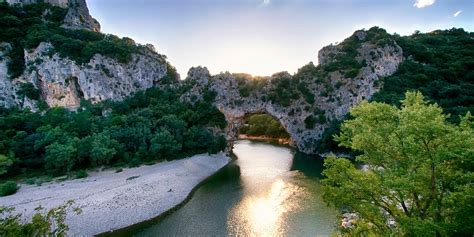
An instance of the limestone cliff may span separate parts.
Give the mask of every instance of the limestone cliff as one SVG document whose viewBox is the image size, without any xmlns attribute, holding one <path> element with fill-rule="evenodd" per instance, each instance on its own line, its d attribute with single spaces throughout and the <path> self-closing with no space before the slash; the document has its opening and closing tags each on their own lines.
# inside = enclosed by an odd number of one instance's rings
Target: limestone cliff
<svg viewBox="0 0 474 237">
<path fill-rule="evenodd" d="M 89 59 L 79 61 L 70 55 L 83 50 L 80 48 L 69 54 L 60 53 L 62 48 L 54 48 L 52 43 L 54 37 L 43 39 L 49 42 L 43 42 L 38 45 L 28 49 L 14 40 L 10 42 L 0 42 L 0 107 L 15 107 L 35 109 L 44 101 L 50 107 L 59 106 L 73 109 L 79 106 L 82 99 L 95 103 L 106 100 L 120 100 L 138 91 L 144 90 L 159 84 L 164 77 L 168 75 L 169 65 L 164 55 L 159 55 L 151 45 L 138 45 L 130 39 L 122 40 L 114 36 L 108 36 L 98 33 L 86 33 L 78 31 L 78 35 L 92 35 L 96 38 L 102 37 L 104 47 L 113 47 L 113 51 L 124 52 L 123 48 L 128 48 L 127 60 L 109 57 L 92 52 Z M 6 0 L 10 4 L 17 4 L 22 5 L 43 2 L 67 9 L 64 16 L 64 20 L 59 21 L 57 26 L 73 29 L 84 29 L 94 31 L 100 31 L 100 24 L 90 16 L 85 0 Z M 27 69 L 12 78 L 8 70 L 12 64 L 20 63 Z M 61 40 L 70 42 L 69 46 L 74 45 L 86 45 L 86 42 L 77 41 L 73 38 L 65 38 L 61 35 L 55 35 Z M 32 98 L 24 93 L 25 84 L 29 91 L 40 95 Z M 45 9 L 43 15 L 51 11 L 50 7 Z M 11 51 L 16 56 L 16 62 L 12 58 Z M 40 34 L 53 34 L 49 31 L 45 31 Z M 23 60 L 18 61 L 18 54 Z M 125 46 L 123 41 L 127 42 Z"/>
<path fill-rule="evenodd" d="M 89 100 L 94 103 L 106 100 L 120 100 L 137 91 L 144 90 L 159 84 L 161 79 L 167 75 L 167 63 L 164 57 L 151 50 L 143 49 L 141 53 L 132 55 L 132 60 L 128 63 L 122 63 L 107 57 L 97 54 L 86 64 L 81 65 L 67 58 L 61 58 L 58 53 L 51 56 L 48 53 L 52 47 L 50 43 L 41 43 L 39 47 L 31 52 L 25 51 L 25 62 L 28 67 L 22 76 L 12 81 L 7 77 L 7 57 L 1 57 L 8 48 L 8 44 L 4 44 L 3 49 L 0 53 L 0 106 L 12 107 L 16 106 L 36 109 L 35 103 L 17 93 L 22 83 L 31 83 L 41 91 L 41 100 L 47 103 L 50 107 L 59 106 L 73 109 L 79 106 L 81 99 Z"/>
<path fill-rule="evenodd" d="M 32 4 L 40 2 L 48 3 L 52 5 L 64 8 L 68 8 L 67 14 L 64 20 L 64 27 L 74 29 L 85 29 L 100 32 L 100 25 L 98 21 L 93 18 L 90 14 L 85 0 L 23 0 L 6 0 L 7 3 L 12 4 L 18 4 L 23 5 L 28 4 Z"/>
<path fill-rule="evenodd" d="M 351 42 L 358 47 L 355 58 L 362 68 L 355 70 L 356 74 L 352 75 L 343 70 L 328 71 L 323 69 L 330 64 L 339 60 L 336 55 L 343 54 L 348 42 L 324 48 L 319 52 L 319 60 L 321 64 L 317 67 L 310 65 L 304 67 L 294 76 L 284 72 L 276 74 L 269 78 L 257 79 L 246 78 L 242 80 L 239 75 L 227 73 L 212 76 L 206 68 L 201 67 L 193 68 L 189 71 L 186 82 L 192 85 L 192 89 L 182 98 L 189 101 L 200 100 L 205 90 L 213 91 L 217 94 L 214 103 L 224 114 L 228 123 L 226 130 L 227 138 L 231 145 L 233 140 L 237 138 L 239 128 L 244 124 L 244 115 L 255 113 L 266 113 L 278 120 L 289 133 L 295 145 L 302 151 L 308 153 L 315 153 L 316 143 L 321 137 L 324 131 L 332 121 L 341 119 L 349 112 L 350 108 L 364 100 L 370 98 L 380 87 L 379 79 L 394 73 L 403 59 L 402 49 L 391 38 L 376 42 L 365 39 L 366 31 L 359 31 L 352 37 Z M 278 93 L 287 93 L 297 80 L 298 89 L 305 92 L 306 96 L 294 96 L 289 104 L 284 105 L 278 103 L 271 97 L 280 96 Z M 258 85 L 248 93 L 241 89 L 250 84 Z M 281 81 L 288 81 L 288 86 L 280 86 Z M 282 87 L 280 92 L 277 87 Z M 296 90 L 295 94 L 301 93 Z"/>
<path fill-rule="evenodd" d="M 381 87 L 380 78 L 394 74 L 403 59 L 402 48 L 383 30 L 375 27 L 368 31 L 358 31 L 340 44 L 325 47 L 319 53 L 318 57 L 320 64 L 316 67 L 312 63 L 304 66 L 294 76 L 284 71 L 267 78 L 252 78 L 248 75 L 225 73 L 213 76 L 203 67 L 192 68 L 183 84 L 190 90 L 181 99 L 192 102 L 203 99 L 209 99 L 209 94 L 215 93 L 214 104 L 225 116 L 229 126 L 224 131 L 230 144 L 237 138 L 239 128 L 244 124 L 244 115 L 255 113 L 268 113 L 280 122 L 290 135 L 294 144 L 303 152 L 314 154 L 318 141 L 333 121 L 342 119 L 353 106 L 370 97 Z M 149 46 L 137 46 L 131 54 L 131 60 L 121 61 L 98 54 L 79 63 L 58 52 L 51 43 L 44 42 L 32 49 L 24 51 L 24 61 L 26 68 L 22 75 L 12 80 L 8 76 L 8 64 L 12 62 L 8 55 L 12 50 L 12 44 L 0 42 L 0 106 L 36 109 L 43 101 L 51 107 L 60 106 L 72 109 L 79 107 L 81 99 L 89 100 L 94 103 L 106 100 L 121 100 L 134 93 L 160 84 L 168 74 L 169 67 L 165 57 L 157 53 Z M 99 30 L 99 26 L 89 14 L 84 0 L 46 0 L 46 2 L 62 7 L 69 7 L 63 27 Z M 38 0 L 8 0 L 9 3 L 29 4 Z M 25 85 L 38 96 L 25 96 L 24 89 Z"/>
</svg>

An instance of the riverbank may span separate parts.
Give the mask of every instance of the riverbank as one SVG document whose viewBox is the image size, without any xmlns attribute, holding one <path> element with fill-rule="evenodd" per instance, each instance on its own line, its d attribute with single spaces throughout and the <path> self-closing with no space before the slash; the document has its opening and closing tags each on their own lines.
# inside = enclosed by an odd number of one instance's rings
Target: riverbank
<svg viewBox="0 0 474 237">
<path fill-rule="evenodd" d="M 90 236 L 122 228 L 154 218 L 183 202 L 197 185 L 229 163 L 231 159 L 222 153 L 215 155 L 198 155 L 185 159 L 160 163 L 155 165 L 126 169 L 119 173 L 109 171 L 90 173 L 88 178 L 57 183 L 43 184 L 42 186 L 22 185 L 19 191 L 14 195 L 0 198 L 1 205 L 15 208 L 15 212 L 23 214 L 25 218 L 30 218 L 35 213 L 34 209 L 41 206 L 47 210 L 60 205 L 69 200 L 75 200 L 75 207 L 82 208 L 82 212 L 79 216 L 69 212 L 66 221 L 70 229 L 67 235 L 74 236 Z"/>
<path fill-rule="evenodd" d="M 286 138 L 277 138 L 265 136 L 254 136 L 243 134 L 239 134 L 238 139 L 245 140 L 259 141 L 266 142 L 273 142 L 278 144 L 292 146 L 294 145 L 291 140 L 292 139 Z"/>
</svg>

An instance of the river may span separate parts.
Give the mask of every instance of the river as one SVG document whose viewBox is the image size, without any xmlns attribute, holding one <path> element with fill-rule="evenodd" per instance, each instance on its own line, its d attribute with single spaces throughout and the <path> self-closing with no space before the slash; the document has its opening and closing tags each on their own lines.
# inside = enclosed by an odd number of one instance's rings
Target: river
<svg viewBox="0 0 474 237">
<path fill-rule="evenodd" d="M 236 141 L 233 152 L 238 158 L 199 187 L 188 202 L 180 208 L 165 217 L 115 232 L 113 236 L 330 236 L 335 228 L 337 212 L 333 209 L 328 207 L 323 201 L 320 181 L 323 165 L 321 160 L 306 156 L 296 152 L 290 148 L 245 140 Z"/>
</svg>

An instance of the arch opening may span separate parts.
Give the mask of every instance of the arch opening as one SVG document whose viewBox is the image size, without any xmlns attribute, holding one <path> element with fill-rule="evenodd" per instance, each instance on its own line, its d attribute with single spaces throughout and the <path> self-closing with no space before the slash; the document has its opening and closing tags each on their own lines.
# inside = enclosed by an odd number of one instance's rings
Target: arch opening
<svg viewBox="0 0 474 237">
<path fill-rule="evenodd" d="M 294 144 L 292 141 L 291 136 L 280 122 L 272 116 L 267 113 L 249 113 L 244 116 L 242 120 L 243 121 L 237 133 L 237 139 L 244 139 L 277 143 L 285 145 L 289 145 L 293 146 Z"/>
</svg>

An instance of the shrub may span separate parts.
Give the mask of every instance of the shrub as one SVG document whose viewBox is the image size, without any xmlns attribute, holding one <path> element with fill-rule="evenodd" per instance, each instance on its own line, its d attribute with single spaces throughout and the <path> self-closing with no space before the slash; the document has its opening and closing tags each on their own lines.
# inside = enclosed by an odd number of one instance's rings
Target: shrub
<svg viewBox="0 0 474 237">
<path fill-rule="evenodd" d="M 305 127 L 308 129 L 314 129 L 315 127 L 316 122 L 317 122 L 314 116 L 311 115 L 309 116 L 304 120 L 305 124 Z"/>
<path fill-rule="evenodd" d="M 88 177 L 88 173 L 84 170 L 79 170 L 78 172 L 77 170 L 75 177 L 76 179 L 80 179 Z"/>
<path fill-rule="evenodd" d="M 0 197 L 12 195 L 12 194 L 16 193 L 19 188 L 19 187 L 16 182 L 12 181 L 8 181 L 0 185 Z"/>
<path fill-rule="evenodd" d="M 345 72 L 345 77 L 348 78 L 353 78 L 357 76 L 359 74 L 360 70 L 359 68 L 355 68 L 351 69 Z"/>
<path fill-rule="evenodd" d="M 18 95 L 27 97 L 28 98 L 32 100 L 40 100 L 41 90 L 37 89 L 32 83 L 22 83 L 18 92 Z"/>
</svg>

